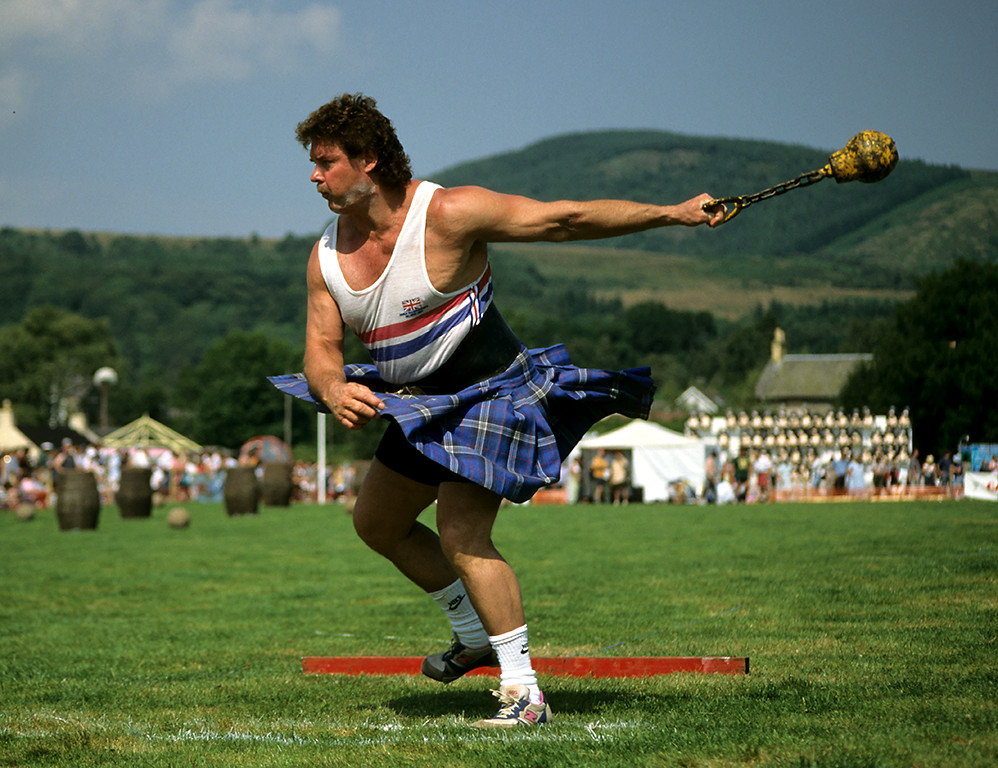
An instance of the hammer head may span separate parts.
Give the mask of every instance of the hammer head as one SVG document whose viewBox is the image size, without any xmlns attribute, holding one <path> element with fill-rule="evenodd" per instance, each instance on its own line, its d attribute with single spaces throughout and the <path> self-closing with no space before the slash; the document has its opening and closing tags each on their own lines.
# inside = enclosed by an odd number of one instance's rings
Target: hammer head
<svg viewBox="0 0 998 768">
<path fill-rule="evenodd" d="M 841 149 L 829 156 L 829 164 L 822 170 L 836 179 L 840 183 L 855 181 L 870 183 L 879 181 L 886 177 L 896 166 L 899 156 L 893 139 L 884 133 L 867 130 L 857 134 Z"/>
</svg>

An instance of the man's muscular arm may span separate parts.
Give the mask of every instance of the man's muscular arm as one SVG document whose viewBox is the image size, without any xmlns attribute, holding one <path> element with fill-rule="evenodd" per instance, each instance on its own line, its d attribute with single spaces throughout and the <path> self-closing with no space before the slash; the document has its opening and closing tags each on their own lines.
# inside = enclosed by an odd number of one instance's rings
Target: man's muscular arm
<svg viewBox="0 0 998 768">
<path fill-rule="evenodd" d="M 675 226 L 718 225 L 723 218 L 723 206 L 705 212 L 703 205 L 713 198 L 706 193 L 675 205 L 658 205 L 619 200 L 571 201 L 542 202 L 519 196 L 502 194 L 478 187 L 458 187 L 443 191 L 437 202 L 438 215 L 452 234 L 460 238 L 490 242 L 528 242 L 545 241 L 558 242 L 609 238 L 660 227 Z"/>
<path fill-rule="evenodd" d="M 345 379 L 343 353 L 344 326 L 338 306 L 330 294 L 321 273 L 317 244 L 311 254 L 307 270 L 308 297 L 304 372 L 312 391 L 330 410 L 337 419 L 348 428 L 357 429 L 365 425 L 384 408 L 382 401 L 367 387 L 357 383 L 348 383 Z"/>
</svg>

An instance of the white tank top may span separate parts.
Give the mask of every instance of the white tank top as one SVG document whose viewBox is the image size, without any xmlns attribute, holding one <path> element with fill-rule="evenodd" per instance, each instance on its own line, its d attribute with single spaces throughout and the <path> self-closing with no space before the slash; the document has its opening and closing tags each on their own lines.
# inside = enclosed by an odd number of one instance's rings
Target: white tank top
<svg viewBox="0 0 998 768">
<path fill-rule="evenodd" d="M 372 285 L 358 292 L 350 288 L 343 277 L 335 247 L 337 234 L 338 216 L 327 228 L 319 241 L 318 256 L 322 275 L 345 323 L 366 346 L 381 377 L 387 382 L 401 385 L 425 378 L 447 361 L 470 330 L 477 325 L 492 301 L 491 269 L 488 264 L 480 277 L 468 286 L 451 293 L 441 293 L 433 288 L 426 271 L 424 246 L 427 209 L 433 194 L 441 186 L 423 181 L 417 188 L 391 257 L 384 271 Z"/>
</svg>

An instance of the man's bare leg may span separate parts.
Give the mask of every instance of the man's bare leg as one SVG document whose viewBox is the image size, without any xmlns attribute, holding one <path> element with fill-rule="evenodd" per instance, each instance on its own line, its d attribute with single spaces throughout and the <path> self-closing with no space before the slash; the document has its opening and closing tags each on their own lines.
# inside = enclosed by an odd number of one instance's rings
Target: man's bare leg
<svg viewBox="0 0 998 768">
<path fill-rule="evenodd" d="M 524 616 L 519 585 L 513 570 L 494 547 L 491 534 L 501 500 L 496 494 L 472 483 L 446 482 L 438 488 L 413 481 L 389 469 L 375 458 L 353 509 L 355 529 L 368 546 L 391 561 L 403 574 L 426 592 L 436 592 L 461 579 L 489 634 L 497 635 L 523 625 Z M 437 524 L 439 535 L 418 521 L 418 515 L 437 499 Z"/>
<path fill-rule="evenodd" d="M 354 510 L 355 530 L 368 545 L 394 563 L 402 573 L 428 593 L 451 591 L 462 585 L 475 609 L 468 618 L 477 625 L 480 620 L 493 650 L 486 655 L 457 641 L 448 652 L 425 658 L 422 673 L 446 683 L 483 664 L 496 664 L 488 658 L 494 653 L 501 667 L 500 696 L 503 706 L 495 717 L 472 724 L 481 727 L 504 727 L 521 723 L 549 723 L 552 714 L 539 688 L 530 659 L 521 593 L 516 575 L 492 543 L 492 530 L 502 498 L 471 483 L 447 482 L 436 488 L 407 479 L 374 460 Z M 418 514 L 436 498 L 438 535 L 417 521 Z"/>
<path fill-rule="evenodd" d="M 499 496 L 476 485 L 451 481 L 440 485 L 437 507 L 437 524 L 443 552 L 460 577 L 487 632 L 501 669 L 499 696 L 502 706 L 494 717 L 474 722 L 475 727 L 507 727 L 551 722 L 552 712 L 540 689 L 530 657 L 528 638 L 519 583 L 511 567 L 494 547 L 492 531 L 501 501 Z"/>
<path fill-rule="evenodd" d="M 413 481 L 387 468 L 375 458 L 357 499 L 353 512 L 354 527 L 361 539 L 371 548 L 391 561 L 408 578 L 425 591 L 432 592 L 445 588 L 458 578 L 453 568 L 444 555 L 437 534 L 416 520 L 420 513 L 436 499 L 438 488 Z"/>
<path fill-rule="evenodd" d="M 525 624 L 519 583 L 513 570 L 497 550 L 492 541 L 492 531 L 501 501 L 499 496 L 477 485 L 460 482 L 447 482 L 440 485 L 437 506 L 437 526 L 444 555 L 462 581 L 489 635 L 500 635 Z"/>
</svg>

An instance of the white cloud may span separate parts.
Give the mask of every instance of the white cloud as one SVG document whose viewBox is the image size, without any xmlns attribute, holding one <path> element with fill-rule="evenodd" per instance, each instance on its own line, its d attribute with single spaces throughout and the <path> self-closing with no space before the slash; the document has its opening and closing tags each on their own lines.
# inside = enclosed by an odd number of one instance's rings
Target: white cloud
<svg viewBox="0 0 998 768">
<path fill-rule="evenodd" d="M 109 48 L 131 39 L 136 35 L 148 38 L 167 14 L 169 7 L 169 0 L 0 0 L 0 15 L 3 19 L 3 25 L 0 29 L 0 41 L 11 44 L 26 43 L 32 47 L 23 49 L 36 55 L 50 58 L 100 55 Z"/>
<path fill-rule="evenodd" d="M 155 83 L 160 96 L 179 85 L 242 81 L 272 73 L 283 74 L 328 58 L 337 45 L 341 13 L 334 7 L 319 2 L 291 11 L 275 0 L 0 0 L 0 72 L 31 71 L 34 62 L 60 63 L 75 75 L 90 73 L 103 78 L 111 71 L 118 77 L 125 72 L 148 93 L 150 81 Z"/>
<path fill-rule="evenodd" d="M 297 12 L 285 12 L 269 7 L 248 7 L 226 0 L 200 0 L 179 24 L 170 29 L 166 43 L 169 65 L 165 75 L 174 81 L 199 82 L 246 80 L 262 69 L 272 72 L 288 72 L 324 54 L 336 42 L 340 19 L 339 11 L 329 6 L 312 5 Z"/>
</svg>

